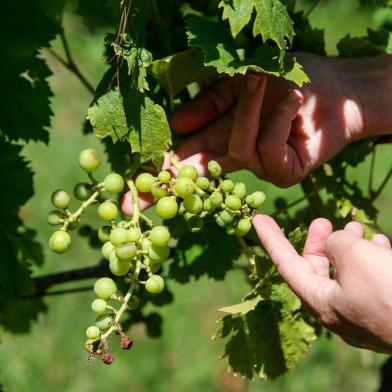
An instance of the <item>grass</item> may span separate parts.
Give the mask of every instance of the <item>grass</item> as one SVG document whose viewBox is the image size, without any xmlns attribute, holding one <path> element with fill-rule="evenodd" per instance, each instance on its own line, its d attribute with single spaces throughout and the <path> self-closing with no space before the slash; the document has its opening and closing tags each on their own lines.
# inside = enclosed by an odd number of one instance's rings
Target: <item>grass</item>
<svg viewBox="0 0 392 392">
<path fill-rule="evenodd" d="M 7 392 L 51 391 L 56 392 L 105 392 L 109 390 L 147 392 L 251 391 L 326 392 L 331 390 L 364 392 L 374 390 L 378 382 L 378 367 L 385 357 L 349 347 L 336 338 L 321 337 L 312 347 L 310 354 L 297 369 L 274 382 L 255 381 L 251 384 L 225 373 L 225 361 L 217 359 L 222 350 L 221 342 L 210 342 L 219 314 L 216 309 L 239 300 L 245 292 L 246 285 L 239 273 L 231 272 L 223 283 L 202 279 L 185 286 L 169 283 L 175 295 L 174 303 L 161 309 L 165 321 L 163 335 L 160 339 L 147 338 L 144 330 L 140 327 L 133 328 L 131 334 L 136 342 L 130 353 L 115 350 L 115 362 L 110 368 L 99 362 L 86 365 L 84 348 L 84 329 L 94 320 L 89 306 L 93 296 L 90 292 L 47 298 L 48 312 L 40 315 L 29 335 L 3 334 L 0 349 L 1 379 Z M 75 183 L 83 178 L 75 158 L 82 147 L 89 146 L 102 150 L 95 137 L 82 135 L 80 129 L 91 97 L 75 78 L 48 55 L 48 60 L 56 75 L 50 80 L 56 94 L 53 102 L 54 119 L 52 124 L 50 145 L 32 144 L 25 149 L 25 154 L 32 162 L 35 172 L 35 195 L 23 209 L 22 214 L 30 226 L 38 229 L 40 241 L 45 245 L 51 229 L 46 225 L 46 213 L 50 209 L 49 196 L 52 189 L 63 187 L 70 191 Z M 101 53 L 102 31 L 90 36 L 75 17 L 67 16 L 67 31 L 76 60 L 92 83 L 96 84 L 105 66 L 96 62 L 97 53 Z M 45 247 L 45 264 L 34 273 L 41 274 L 95 264 L 98 253 L 90 249 L 85 241 L 81 239 L 75 242 L 68 256 L 56 256 Z M 250 189 L 262 188 L 269 197 L 265 211 L 270 214 L 274 209 L 272 201 L 276 196 L 282 196 L 294 201 L 301 193 L 299 187 L 282 190 L 258 180 L 248 172 L 235 175 L 244 179 Z M 392 184 L 389 184 L 377 202 L 380 212 L 380 225 L 387 234 L 392 235 L 391 204 Z M 390 146 L 381 146 L 376 164 L 375 181 L 380 182 L 390 166 Z M 351 176 L 365 186 L 370 160 L 351 172 Z M 321 26 L 327 23 L 318 14 L 317 8 L 314 12 L 314 20 Z M 361 16 L 355 31 L 361 33 L 365 16 Z M 333 37 L 328 41 L 332 51 L 334 41 Z M 91 211 L 90 219 L 97 219 Z M 99 173 L 105 173 L 105 164 Z M 57 42 L 55 48 L 60 51 Z"/>
</svg>

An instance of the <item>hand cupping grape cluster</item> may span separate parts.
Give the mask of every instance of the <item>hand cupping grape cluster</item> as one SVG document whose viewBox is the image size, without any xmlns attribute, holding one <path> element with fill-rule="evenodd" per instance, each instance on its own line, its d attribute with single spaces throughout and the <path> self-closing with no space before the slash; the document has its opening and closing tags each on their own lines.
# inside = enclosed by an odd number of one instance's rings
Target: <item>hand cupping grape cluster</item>
<svg viewBox="0 0 392 392">
<path fill-rule="evenodd" d="M 107 174 L 103 182 L 98 182 L 92 174 L 100 165 L 100 158 L 97 152 L 91 148 L 82 151 L 79 157 L 79 163 L 82 169 L 88 173 L 89 182 L 78 183 L 74 188 L 74 196 L 83 203 L 74 213 L 69 210 L 70 196 L 63 190 L 56 190 L 52 196 L 52 203 L 57 209 L 49 213 L 48 220 L 49 224 L 61 227 L 50 236 L 49 245 L 55 253 L 65 253 L 72 243 L 69 231 L 77 227 L 83 213 L 89 206 L 98 204 L 97 211 L 100 218 L 107 223 L 97 230 L 97 235 L 102 244 L 102 257 L 108 261 L 109 269 L 113 275 L 126 277 L 130 282 L 130 286 L 125 295 L 119 294 L 116 283 L 109 277 L 100 278 L 95 282 L 94 291 L 97 297 L 92 303 L 92 310 L 97 316 L 94 324 L 87 328 L 86 348 L 91 356 L 101 356 L 105 363 L 110 364 L 114 358 L 108 351 L 107 339 L 113 332 L 121 336 L 121 348 L 129 349 L 133 342 L 123 331 L 120 324 L 121 317 L 125 311 L 135 309 L 138 305 L 138 299 L 133 292 L 142 285 L 150 294 L 160 294 L 165 288 L 165 281 L 158 273 L 163 263 L 169 258 L 170 252 L 169 244 L 171 237 L 168 227 L 155 224 L 139 210 L 138 193 L 150 193 L 156 200 L 156 214 L 165 221 L 173 218 L 179 213 L 184 219 L 190 232 L 202 231 L 205 217 L 210 216 L 214 217 L 216 224 L 229 234 L 241 237 L 247 234 L 251 228 L 251 218 L 254 210 L 260 208 L 265 199 L 264 193 L 259 191 L 247 195 L 245 184 L 222 177 L 221 165 L 214 161 L 209 161 L 208 168 L 211 179 L 199 175 L 195 167 L 188 165 L 180 167 L 174 162 L 178 171 L 177 176 L 173 176 L 169 171 L 161 171 L 155 176 L 148 172 L 137 175 L 135 182 L 131 179 L 125 182 L 122 176 L 116 173 Z M 128 219 L 121 218 L 117 200 L 103 198 L 107 193 L 120 194 L 124 189 L 126 183 L 131 192 L 133 216 Z"/>
</svg>

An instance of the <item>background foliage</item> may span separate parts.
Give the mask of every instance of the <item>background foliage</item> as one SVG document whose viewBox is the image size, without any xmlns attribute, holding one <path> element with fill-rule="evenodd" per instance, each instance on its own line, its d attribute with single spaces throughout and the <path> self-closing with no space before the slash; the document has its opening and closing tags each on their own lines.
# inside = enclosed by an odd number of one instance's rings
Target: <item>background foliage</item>
<svg viewBox="0 0 392 392">
<path fill-rule="evenodd" d="M 89 247 L 85 238 L 79 239 L 65 260 L 48 253 L 46 243 L 49 232 L 45 219 L 49 204 L 48 195 L 52 189 L 66 185 L 70 188 L 78 180 L 75 157 L 82 144 L 95 146 L 102 151 L 102 147 L 92 135 L 82 135 L 80 131 L 92 94 L 45 48 L 60 31 L 58 16 L 63 7 L 58 1 L 55 6 L 43 0 L 31 4 L 20 1 L 0 5 L 2 33 L 0 38 L 7 62 L 0 62 L 2 85 L 6 94 L 1 110 L 0 137 L 2 157 L 0 171 L 4 187 L 0 212 L 2 241 L 0 247 L 1 323 L 4 329 L 1 360 L 2 378 L 5 390 L 14 391 L 41 390 L 44 386 L 56 390 L 104 390 L 110 387 L 129 388 L 130 382 L 136 390 L 236 390 L 302 390 L 305 382 L 309 390 L 345 389 L 368 390 L 377 384 L 377 367 L 382 358 L 345 347 L 339 341 L 323 338 L 313 346 L 310 357 L 296 370 L 272 384 L 251 384 L 234 380 L 223 372 L 224 363 L 215 361 L 222 348 L 221 343 L 209 343 L 209 337 L 213 334 L 218 313 L 215 309 L 236 302 L 247 291 L 242 274 L 234 271 L 229 272 L 224 283 L 204 278 L 185 286 L 173 282 L 170 287 L 176 296 L 176 302 L 160 311 L 165 320 L 163 339 L 155 340 L 147 339 L 142 325 L 134 331 L 139 340 L 132 353 L 118 354 L 115 364 L 103 374 L 100 363 L 86 368 L 83 363 L 83 331 L 87 323 L 90 293 L 80 293 L 62 297 L 20 299 L 20 294 L 29 295 L 34 289 L 29 271 L 36 275 L 94 264 L 98 254 Z M 103 50 L 102 43 L 109 28 L 117 24 L 118 16 L 115 7 L 99 8 L 96 2 L 82 1 L 68 5 L 62 15 L 62 22 L 75 62 L 94 87 L 107 67 L 98 61 Z M 338 2 L 332 0 L 317 6 L 310 15 L 313 28 L 326 29 L 326 53 L 337 54 L 337 41 L 348 34 L 353 37 L 365 36 L 367 27 L 375 29 L 386 20 L 371 2 L 360 7 L 356 1 Z M 237 173 L 235 177 L 245 179 L 250 189 L 262 188 L 269 197 L 265 212 L 273 213 L 283 197 L 289 202 L 302 195 L 299 186 L 284 191 L 258 181 L 248 173 Z M 374 205 L 380 210 L 379 226 L 387 233 L 392 234 L 389 199 L 392 189 L 389 185 Z M 374 182 L 380 182 L 391 167 L 387 147 L 379 145 Z M 377 45 L 366 39 L 357 38 L 349 42 L 347 37 L 343 46 L 345 55 L 361 53 L 364 47 L 377 51 Z M 349 168 L 347 177 L 353 182 L 358 179 L 358 189 L 367 189 L 363 180 L 371 162 L 369 158 L 355 168 Z M 158 55 L 171 47 L 174 52 L 183 49 L 185 44 L 181 37 L 165 42 L 166 48 L 155 48 Z M 46 306 L 51 310 L 40 314 L 29 335 L 14 336 L 10 332 L 26 332 L 30 326 L 29 320 L 35 319 Z M 52 44 L 52 50 L 66 58 L 59 36 Z M 319 32 L 315 31 L 302 37 L 313 37 L 317 49 Z M 298 5 L 308 11 L 312 5 L 308 2 Z M 47 118 L 50 112 L 56 113 L 50 126 Z M 343 191 L 341 205 L 347 207 L 346 195 Z M 175 7 L 174 1 L 161 15 L 170 14 L 170 7 Z M 55 95 L 52 99 L 47 79 L 50 73 L 50 86 Z M 290 211 L 291 219 L 300 208 Z M 84 285 L 89 282 L 84 281 L 70 286 Z M 170 102 L 161 101 L 170 110 Z M 14 29 L 16 15 L 19 28 Z M 301 46 L 299 33 L 296 45 Z M 41 9 L 49 9 L 50 13 L 43 13 Z M 151 31 L 152 39 L 157 32 Z"/>
</svg>

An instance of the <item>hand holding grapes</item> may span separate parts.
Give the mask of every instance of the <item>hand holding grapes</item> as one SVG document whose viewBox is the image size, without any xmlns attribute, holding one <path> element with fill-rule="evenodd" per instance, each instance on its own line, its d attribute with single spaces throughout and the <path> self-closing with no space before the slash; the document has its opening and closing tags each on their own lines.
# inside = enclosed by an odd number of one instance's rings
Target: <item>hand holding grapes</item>
<svg viewBox="0 0 392 392">
<path fill-rule="evenodd" d="M 392 300 L 390 296 L 392 288 L 392 253 L 390 241 L 384 235 L 375 235 L 372 241 L 363 240 L 364 231 L 361 224 L 354 222 L 347 224 L 344 230 L 333 232 L 331 223 L 325 219 L 317 219 L 311 224 L 302 257 L 297 253 L 273 219 L 264 215 L 257 215 L 253 220 L 258 236 L 275 264 L 282 277 L 299 297 L 312 314 L 325 326 L 351 345 L 391 354 L 392 350 Z M 330 277 L 329 269 L 331 264 L 335 269 L 334 277 Z"/>
<path fill-rule="evenodd" d="M 260 74 L 250 74 L 246 77 L 240 76 L 222 79 L 203 91 L 174 114 L 172 124 L 178 132 L 189 135 L 177 152 L 181 158 L 193 159 L 202 153 L 208 154 L 219 161 L 226 172 L 244 168 L 251 170 L 258 176 L 284 188 L 300 181 L 315 168 L 330 159 L 350 142 L 373 135 L 391 134 L 392 116 L 387 108 L 391 103 L 391 95 L 388 68 L 392 59 L 387 56 L 369 59 L 346 59 L 324 58 L 308 54 L 297 54 L 312 82 L 299 89 L 292 83 L 282 79 Z"/>
</svg>

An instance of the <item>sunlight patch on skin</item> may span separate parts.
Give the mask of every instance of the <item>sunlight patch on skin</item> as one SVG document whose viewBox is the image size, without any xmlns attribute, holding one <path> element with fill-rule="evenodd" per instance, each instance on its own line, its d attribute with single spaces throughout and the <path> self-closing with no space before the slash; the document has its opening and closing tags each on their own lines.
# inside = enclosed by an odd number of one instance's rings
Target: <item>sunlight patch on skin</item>
<svg viewBox="0 0 392 392">
<path fill-rule="evenodd" d="M 346 99 L 343 104 L 343 109 L 344 123 L 346 124 L 345 129 L 345 136 L 346 140 L 352 141 L 356 139 L 361 134 L 364 127 L 364 121 L 359 104 L 355 101 L 351 99 Z M 348 128 L 348 124 L 350 125 Z"/>
</svg>

